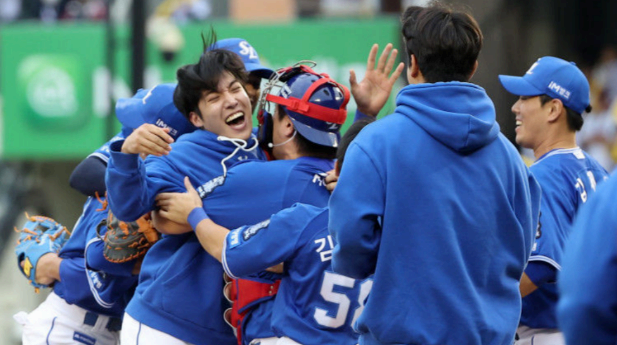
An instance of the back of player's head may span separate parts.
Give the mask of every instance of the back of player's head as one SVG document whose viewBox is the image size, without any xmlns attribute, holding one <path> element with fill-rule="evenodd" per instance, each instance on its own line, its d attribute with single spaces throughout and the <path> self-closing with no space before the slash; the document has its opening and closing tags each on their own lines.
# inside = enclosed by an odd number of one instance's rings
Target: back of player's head
<svg viewBox="0 0 617 345">
<path fill-rule="evenodd" d="M 220 79 L 227 73 L 229 73 L 242 84 L 246 84 L 247 74 L 242 59 L 235 53 L 229 50 L 221 49 L 213 49 L 204 52 L 197 63 L 183 66 L 177 70 L 177 79 L 178 83 L 174 95 L 174 103 L 180 112 L 188 119 L 191 112 L 195 112 L 201 115 L 198 106 L 200 100 L 204 92 L 217 92 Z M 211 46 L 212 42 L 216 42 L 216 34 L 212 30 L 208 41 L 202 36 L 204 48 Z"/>
<path fill-rule="evenodd" d="M 518 96 L 541 96 L 540 99 L 542 106 L 553 99 L 559 99 L 563 104 L 566 109 L 567 119 L 569 129 L 573 131 L 579 131 L 583 123 L 582 113 L 591 111 L 590 100 L 590 88 L 589 83 L 582 71 L 578 68 L 574 62 L 570 62 L 556 57 L 546 56 L 537 60 L 522 77 L 515 76 L 499 75 L 500 81 L 506 90 L 511 93 Z"/>
<path fill-rule="evenodd" d="M 293 67 L 282 69 L 269 81 L 262 96 L 262 107 L 259 115 L 261 126 L 260 134 L 261 140 L 268 141 L 271 134 L 266 132 L 270 130 L 265 123 L 274 111 L 271 107 L 269 111 L 265 109 L 267 102 L 279 108 L 279 117 L 289 116 L 297 132 L 296 141 L 302 154 L 333 159 L 340 140 L 340 129 L 347 116 L 346 106 L 350 97 L 348 89 L 335 81 L 325 74 L 318 74 L 306 65 L 299 65 Z M 275 84 L 279 92 L 273 90 Z"/>
<path fill-rule="evenodd" d="M 355 122 L 349 127 L 341 139 L 340 144 L 337 150 L 336 156 L 338 167 L 337 165 L 338 170 L 342 169 L 342 168 L 348 148 L 351 143 L 356 137 L 362 129 L 374 121 L 373 119 L 364 119 Z"/>
<path fill-rule="evenodd" d="M 407 8 L 401 16 L 403 38 L 408 56 L 413 54 L 417 61 L 420 72 L 426 81 L 430 83 L 438 82 L 459 81 L 464 82 L 469 80 L 473 74 L 476 62 L 483 43 L 483 35 L 475 19 L 468 13 L 452 9 L 438 3 L 434 3 L 427 7 L 412 6 Z"/>
</svg>

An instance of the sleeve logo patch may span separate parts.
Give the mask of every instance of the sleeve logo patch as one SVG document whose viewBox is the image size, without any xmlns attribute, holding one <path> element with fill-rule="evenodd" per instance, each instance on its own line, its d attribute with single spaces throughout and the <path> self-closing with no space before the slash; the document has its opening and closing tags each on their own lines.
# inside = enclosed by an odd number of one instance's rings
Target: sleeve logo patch
<svg viewBox="0 0 617 345">
<path fill-rule="evenodd" d="M 267 227 L 270 223 L 270 219 L 265 220 L 259 223 L 246 228 L 243 233 L 243 240 L 246 241 L 252 237 L 260 230 Z"/>
</svg>

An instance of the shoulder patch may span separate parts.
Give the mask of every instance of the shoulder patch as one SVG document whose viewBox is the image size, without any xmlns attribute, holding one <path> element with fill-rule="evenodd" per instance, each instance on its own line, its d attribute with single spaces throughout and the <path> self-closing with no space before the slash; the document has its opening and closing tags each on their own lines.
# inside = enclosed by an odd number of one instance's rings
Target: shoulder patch
<svg viewBox="0 0 617 345">
<path fill-rule="evenodd" d="M 246 241 L 252 237 L 260 230 L 267 227 L 270 223 L 270 219 L 265 220 L 259 223 L 246 228 L 243 232 L 243 240 Z"/>
</svg>

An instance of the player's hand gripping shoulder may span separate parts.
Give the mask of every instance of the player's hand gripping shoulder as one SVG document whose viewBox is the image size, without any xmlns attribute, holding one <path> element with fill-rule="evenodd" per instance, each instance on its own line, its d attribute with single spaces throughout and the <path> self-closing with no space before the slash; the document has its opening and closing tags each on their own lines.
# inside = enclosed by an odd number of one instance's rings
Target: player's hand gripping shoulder
<svg viewBox="0 0 617 345">
<path fill-rule="evenodd" d="M 331 169 L 333 170 L 328 171 L 326 177 L 325 176 L 326 189 L 331 193 L 333 192 L 337 184 L 338 180 L 338 176 L 335 171 L 335 169 Z"/>
<path fill-rule="evenodd" d="M 354 70 L 350 70 L 350 84 L 352 94 L 357 104 L 358 111 L 370 116 L 377 116 L 387 101 L 391 93 L 394 84 L 404 69 L 404 63 L 400 62 L 394 71 L 391 76 L 398 50 L 393 48 L 392 44 L 387 44 L 377 62 L 377 66 L 375 67 L 377 53 L 379 48 L 377 44 L 373 44 L 368 57 L 366 72 L 363 80 L 358 83 L 356 79 L 356 75 Z"/>
<path fill-rule="evenodd" d="M 121 148 L 121 152 L 131 154 L 139 154 L 143 156 L 151 155 L 160 156 L 167 155 L 171 150 L 170 144 L 174 142 L 173 138 L 168 134 L 170 129 L 159 127 L 153 124 L 143 124 L 132 132 L 125 140 Z"/>
<path fill-rule="evenodd" d="M 160 193 L 156 198 L 156 202 L 159 209 L 159 215 L 171 221 L 182 224 L 186 223 L 189 215 L 194 208 L 203 208 L 203 203 L 198 193 L 192 185 L 188 177 L 185 177 L 184 182 L 187 192 L 185 193 Z"/>
</svg>

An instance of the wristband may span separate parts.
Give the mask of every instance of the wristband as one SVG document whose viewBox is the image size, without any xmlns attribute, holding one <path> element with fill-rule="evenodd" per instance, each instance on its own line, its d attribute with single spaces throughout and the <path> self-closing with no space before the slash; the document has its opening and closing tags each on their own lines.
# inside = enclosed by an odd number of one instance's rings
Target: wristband
<svg viewBox="0 0 617 345">
<path fill-rule="evenodd" d="M 188 217 L 187 218 L 188 223 L 190 224 L 194 231 L 196 230 L 197 226 L 202 220 L 209 219 L 209 218 L 205 211 L 202 207 L 195 207 L 190 213 Z"/>
</svg>

